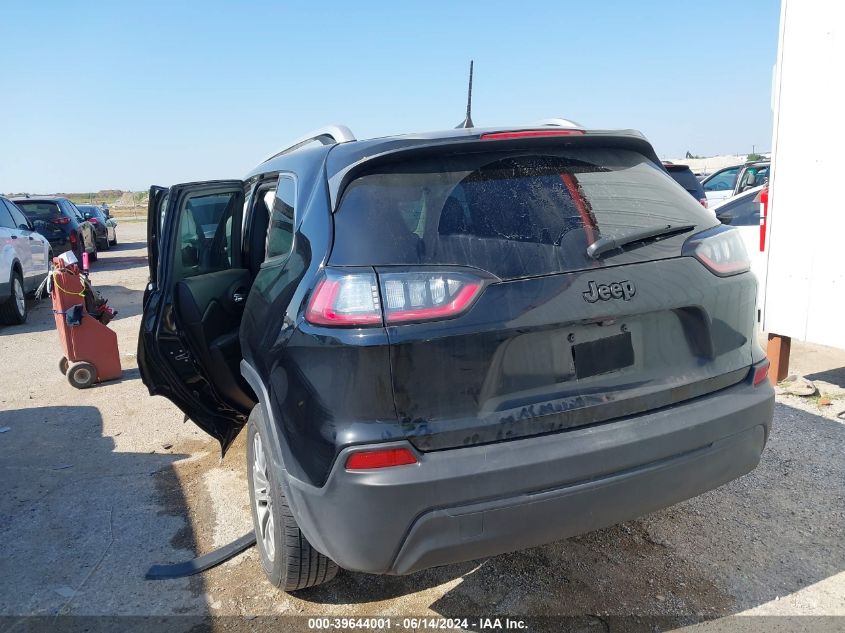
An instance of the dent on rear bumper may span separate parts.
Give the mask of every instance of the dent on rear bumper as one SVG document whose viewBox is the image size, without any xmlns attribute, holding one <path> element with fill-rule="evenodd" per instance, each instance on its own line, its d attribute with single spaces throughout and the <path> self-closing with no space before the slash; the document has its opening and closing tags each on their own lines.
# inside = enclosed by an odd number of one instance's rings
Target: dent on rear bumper
<svg viewBox="0 0 845 633">
<path fill-rule="evenodd" d="M 318 488 L 286 476 L 285 488 L 293 511 L 308 541 L 344 568 L 363 572 L 404 574 L 430 567 L 531 547 L 631 519 L 710 490 L 754 469 L 767 439 L 773 411 L 774 391 L 767 383 L 756 388 L 744 383 L 680 405 L 609 423 L 554 434 L 492 444 L 418 454 L 419 464 L 373 471 L 349 472 L 342 467 L 348 453 L 361 447 L 346 448 L 340 455 L 325 485 Z"/>
</svg>

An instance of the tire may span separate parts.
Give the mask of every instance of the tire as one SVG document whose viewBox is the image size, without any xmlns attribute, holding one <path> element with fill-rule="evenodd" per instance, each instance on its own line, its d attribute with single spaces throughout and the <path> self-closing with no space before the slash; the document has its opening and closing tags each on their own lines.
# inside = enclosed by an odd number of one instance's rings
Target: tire
<svg viewBox="0 0 845 633">
<path fill-rule="evenodd" d="M 247 427 L 247 474 L 251 510 L 258 549 L 263 569 L 269 581 L 275 586 L 289 592 L 316 586 L 332 580 L 337 574 L 339 569 L 336 563 L 313 548 L 301 532 L 292 514 L 272 464 L 264 439 L 260 434 L 255 418 L 264 414 L 261 405 L 256 405 L 252 410 Z"/>
<path fill-rule="evenodd" d="M 94 240 L 93 243 L 93 251 L 89 253 L 89 261 L 93 263 L 97 261 L 98 259 L 98 254 L 96 240 Z"/>
<path fill-rule="evenodd" d="M 110 242 L 111 246 L 115 246 L 118 244 L 118 240 L 115 231 L 115 236 L 113 240 Z"/>
<path fill-rule="evenodd" d="M 60 372 L 64 375 L 66 375 L 69 366 L 69 362 L 67 358 L 63 356 L 60 360 L 59 362 L 59 366 Z"/>
<path fill-rule="evenodd" d="M 10 284 L 10 295 L 0 304 L 0 322 L 7 325 L 18 325 L 24 323 L 27 317 L 27 309 L 23 281 L 21 274 L 18 270 L 14 270 L 11 277 Z"/>
<path fill-rule="evenodd" d="M 72 386 L 78 389 L 83 389 L 89 387 L 96 382 L 97 373 L 93 364 L 82 361 L 71 363 L 67 371 L 67 379 Z"/>
<path fill-rule="evenodd" d="M 102 243 L 102 247 L 99 246 L 96 248 L 106 251 L 110 250 L 111 244 L 107 237 L 106 240 Z"/>
</svg>

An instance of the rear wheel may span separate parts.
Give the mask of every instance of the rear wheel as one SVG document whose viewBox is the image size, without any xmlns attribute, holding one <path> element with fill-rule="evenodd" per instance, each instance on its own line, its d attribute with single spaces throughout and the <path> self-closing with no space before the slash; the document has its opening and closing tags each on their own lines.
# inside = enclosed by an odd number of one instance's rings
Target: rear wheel
<svg viewBox="0 0 845 633">
<path fill-rule="evenodd" d="M 67 379 L 72 386 L 79 389 L 83 389 L 91 386 L 96 380 L 96 369 L 91 363 L 81 361 L 70 364 L 67 370 Z"/>
<path fill-rule="evenodd" d="M 27 317 L 27 311 L 24 288 L 21 273 L 17 270 L 13 271 L 10 286 L 10 294 L 0 305 L 0 322 L 9 325 L 15 325 L 24 323 Z"/>
<path fill-rule="evenodd" d="M 93 250 L 89 253 L 89 260 L 92 262 L 96 262 L 98 258 L 98 256 L 96 240 L 93 240 L 92 243 Z"/>
<path fill-rule="evenodd" d="M 300 531 L 288 505 L 283 491 L 274 471 L 264 439 L 260 433 L 254 418 L 264 415 L 260 404 L 253 408 L 248 424 L 247 443 L 247 471 L 252 515 L 258 549 L 263 569 L 272 584 L 286 591 L 294 591 L 322 584 L 334 578 L 339 570 L 335 562 L 313 548 Z"/>
</svg>

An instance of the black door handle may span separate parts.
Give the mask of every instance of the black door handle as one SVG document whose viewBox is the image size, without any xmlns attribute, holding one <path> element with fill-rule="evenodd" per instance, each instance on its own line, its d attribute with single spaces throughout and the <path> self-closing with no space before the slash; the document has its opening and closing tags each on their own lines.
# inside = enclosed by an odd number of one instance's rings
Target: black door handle
<svg viewBox="0 0 845 633">
<path fill-rule="evenodd" d="M 18 236 L 13 234 L 12 236 L 11 234 L 11 238 L 14 239 L 18 239 Z"/>
</svg>

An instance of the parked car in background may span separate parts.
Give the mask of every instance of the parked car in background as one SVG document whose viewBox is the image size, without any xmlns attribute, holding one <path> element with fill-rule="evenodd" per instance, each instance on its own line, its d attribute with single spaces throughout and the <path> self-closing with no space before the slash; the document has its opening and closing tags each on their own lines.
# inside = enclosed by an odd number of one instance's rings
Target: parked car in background
<svg viewBox="0 0 845 633">
<path fill-rule="evenodd" d="M 106 216 L 100 206 L 83 204 L 81 205 L 76 205 L 87 221 L 93 225 L 95 232 L 98 250 L 109 250 L 109 248 L 117 243 L 116 230 L 116 221 Z"/>
<path fill-rule="evenodd" d="M 245 426 L 250 503 L 261 563 L 272 585 L 295 591 L 330 580 L 340 567 L 361 572 L 401 574 L 539 545 L 628 520 L 719 486 L 755 468 L 768 438 L 775 401 L 766 358 L 754 335 L 755 284 L 740 237 L 671 180 L 648 140 L 634 131 L 590 131 L 569 124 L 486 129 L 466 128 L 358 141 L 345 126 L 318 130 L 268 159 L 242 178 L 151 188 L 148 215 L 149 283 L 144 295 L 137 359 L 143 381 L 151 393 L 167 397 L 226 450 Z"/>
<path fill-rule="evenodd" d="M 770 161 L 760 161 L 725 168 L 717 171 L 702 180 L 702 184 L 707 198 L 711 206 L 750 189 L 767 183 L 770 165 Z"/>
<path fill-rule="evenodd" d="M 702 206 L 707 207 L 708 203 L 702 184 L 692 171 L 687 165 L 676 164 L 664 162 L 664 166 L 671 177 L 699 202 Z"/>
<path fill-rule="evenodd" d="M 33 225 L 20 209 L 8 198 L 0 196 L 0 322 L 7 324 L 19 324 L 25 322 L 27 315 L 26 294 L 33 292 L 41 283 L 48 272 L 52 254 L 51 246 L 47 239 L 35 231 Z"/>
<path fill-rule="evenodd" d="M 712 207 L 717 219 L 723 224 L 736 228 L 741 236 L 751 263 L 751 269 L 759 279 L 763 279 L 765 275 L 765 244 L 761 236 L 761 213 L 763 192 L 768 191 L 768 185 L 762 185 L 747 190 L 717 204 Z M 762 293 L 764 289 L 762 284 L 758 284 L 758 305 L 761 305 Z"/>
<path fill-rule="evenodd" d="M 56 256 L 67 251 L 72 251 L 81 263 L 82 252 L 88 252 L 92 261 L 96 261 L 97 255 L 96 235 L 93 225 L 85 220 L 81 213 L 73 203 L 65 197 L 35 197 L 15 198 L 14 202 L 21 208 L 34 227 L 36 231 L 48 239 Z"/>
</svg>

